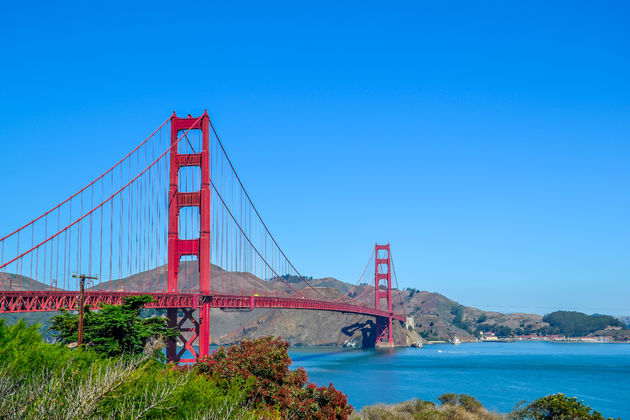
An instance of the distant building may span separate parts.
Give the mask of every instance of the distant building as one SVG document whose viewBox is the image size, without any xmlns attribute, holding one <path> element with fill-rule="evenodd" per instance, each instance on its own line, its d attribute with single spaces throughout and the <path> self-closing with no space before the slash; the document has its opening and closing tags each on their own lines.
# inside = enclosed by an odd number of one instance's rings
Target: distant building
<svg viewBox="0 0 630 420">
<path fill-rule="evenodd" d="M 608 336 L 598 336 L 596 337 L 580 337 L 577 339 L 581 342 L 590 343 L 604 343 L 612 341 L 612 337 Z"/>
<path fill-rule="evenodd" d="M 551 335 L 547 336 L 548 340 L 553 341 L 561 341 L 566 340 L 566 337 L 562 335 Z"/>
<path fill-rule="evenodd" d="M 524 340 L 522 341 L 529 340 L 535 340 L 539 337 L 535 334 L 524 334 L 520 336 L 515 337 L 519 340 Z"/>
<path fill-rule="evenodd" d="M 414 329 L 415 325 L 413 316 L 407 316 L 406 318 L 405 327 L 408 329 Z"/>
<path fill-rule="evenodd" d="M 495 334 L 494 332 L 481 332 L 480 336 L 483 341 L 497 341 L 498 339 Z"/>
</svg>

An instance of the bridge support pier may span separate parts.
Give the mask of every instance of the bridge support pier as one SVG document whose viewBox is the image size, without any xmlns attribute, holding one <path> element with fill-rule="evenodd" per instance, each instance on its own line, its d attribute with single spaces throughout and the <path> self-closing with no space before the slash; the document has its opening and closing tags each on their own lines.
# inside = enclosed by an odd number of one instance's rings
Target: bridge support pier
<svg viewBox="0 0 630 420">
<path fill-rule="evenodd" d="M 210 310 L 210 304 L 204 302 L 199 309 L 189 308 L 171 309 L 167 309 L 168 325 L 170 328 L 174 328 L 180 331 L 180 335 L 176 339 L 167 341 L 166 352 L 168 362 L 181 363 L 193 363 L 199 359 L 209 355 L 210 333 L 210 318 L 209 314 Z"/>
<path fill-rule="evenodd" d="M 199 354 L 193 346 L 198 342 L 199 332 L 199 324 L 195 318 L 195 310 L 191 308 L 181 308 L 179 309 L 168 309 L 167 312 L 169 327 L 179 330 L 180 334 L 175 340 L 169 340 L 167 344 L 167 361 L 177 363 L 182 362 L 187 363 L 194 362 Z M 180 318 L 180 312 L 182 315 Z"/>
<path fill-rule="evenodd" d="M 378 317 L 376 320 L 376 340 L 375 347 L 380 348 L 393 348 L 394 344 L 392 332 L 392 318 L 391 316 L 387 318 L 382 318 Z"/>
</svg>

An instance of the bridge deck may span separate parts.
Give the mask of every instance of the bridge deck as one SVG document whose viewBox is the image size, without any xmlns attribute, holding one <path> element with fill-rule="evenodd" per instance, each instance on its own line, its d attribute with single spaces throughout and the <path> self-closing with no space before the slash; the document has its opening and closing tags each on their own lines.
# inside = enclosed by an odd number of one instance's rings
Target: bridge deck
<svg viewBox="0 0 630 420">
<path fill-rule="evenodd" d="M 272 297 L 264 296 L 246 296 L 215 294 L 209 295 L 178 293 L 150 293 L 157 301 L 145 306 L 149 308 L 198 308 L 201 302 L 209 301 L 212 308 L 239 308 L 244 309 L 269 308 L 314 310 L 361 314 L 385 318 L 389 316 L 388 312 L 367 307 L 345 303 L 314 300 L 302 298 Z M 71 291 L 0 291 L 0 313 L 38 312 L 55 311 L 62 309 L 76 309 L 79 298 L 79 292 Z M 87 291 L 85 295 L 85 304 L 96 307 L 103 303 L 112 304 L 120 304 L 125 296 L 141 295 L 146 293 L 118 292 L 101 292 Z M 405 322 L 405 316 L 393 314 L 393 319 Z"/>
</svg>

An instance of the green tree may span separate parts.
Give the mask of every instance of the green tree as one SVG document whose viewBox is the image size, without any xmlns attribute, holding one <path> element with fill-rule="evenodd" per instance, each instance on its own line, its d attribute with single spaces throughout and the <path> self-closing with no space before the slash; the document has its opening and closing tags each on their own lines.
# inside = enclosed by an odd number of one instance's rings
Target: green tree
<svg viewBox="0 0 630 420">
<path fill-rule="evenodd" d="M 512 413 L 510 417 L 514 420 L 603 420 L 604 418 L 600 412 L 593 410 L 587 405 L 573 397 L 574 398 L 567 397 L 561 393 L 550 395 L 537 399 L 527 406 Z"/>
<path fill-rule="evenodd" d="M 133 355 L 142 353 L 149 341 L 177 337 L 178 331 L 167 327 L 167 320 L 161 317 L 141 318 L 140 311 L 146 304 L 154 301 L 150 295 L 134 296 L 124 297 L 122 305 L 113 305 L 105 304 L 99 311 L 91 311 L 87 307 L 84 318 L 84 340 L 94 351 L 111 357 L 125 354 Z M 64 311 L 52 318 L 51 327 L 64 344 L 77 341 L 78 329 L 78 315 Z"/>
<path fill-rule="evenodd" d="M 450 312 L 454 317 L 452 321 L 452 324 L 459 328 L 469 332 L 471 331 L 471 327 L 469 323 L 464 321 L 464 315 L 465 317 L 464 308 L 462 305 L 453 305 Z"/>
<path fill-rule="evenodd" d="M 501 338 L 510 337 L 514 334 L 513 331 L 510 327 L 503 325 L 499 326 L 495 326 L 495 333 L 497 337 Z"/>
</svg>

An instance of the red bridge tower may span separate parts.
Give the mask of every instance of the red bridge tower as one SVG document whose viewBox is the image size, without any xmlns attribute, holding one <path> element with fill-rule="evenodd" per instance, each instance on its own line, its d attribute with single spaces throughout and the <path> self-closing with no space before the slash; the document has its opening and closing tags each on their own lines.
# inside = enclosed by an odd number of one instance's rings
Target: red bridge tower
<svg viewBox="0 0 630 420">
<path fill-rule="evenodd" d="M 209 117 L 205 111 L 201 117 L 178 118 L 174 112 L 171 118 L 170 185 L 169 192 L 168 257 L 167 293 L 178 293 L 178 279 L 180 259 L 184 256 L 197 256 L 199 270 L 199 292 L 201 296 L 210 294 L 210 195 L 209 146 Z M 184 316 L 178 320 L 178 309 L 168 309 L 169 326 L 189 333 L 186 337 L 182 334 L 179 339 L 185 345 L 178 351 L 176 340 L 170 340 L 167 344 L 167 360 L 177 362 L 190 362 L 199 357 L 203 357 L 209 354 L 210 332 L 210 303 L 203 298 L 199 312 L 198 321 L 194 319 L 193 314 L 196 308 L 182 309 Z M 195 207 L 199 209 L 200 219 L 200 234 L 198 239 L 180 239 L 179 234 L 179 222 L 180 210 L 185 207 Z M 202 150 L 197 153 L 178 154 L 178 132 L 189 130 L 202 130 Z M 179 192 L 179 172 L 182 167 L 199 167 L 201 174 L 201 190 L 193 192 Z M 194 359 L 182 359 L 181 357 L 188 350 Z M 197 353 L 193 347 L 193 342 L 198 338 L 199 352 Z M 187 320 L 193 324 L 193 328 L 183 328 Z"/>
<path fill-rule="evenodd" d="M 394 347 L 392 331 L 392 326 L 393 312 L 392 308 L 391 267 L 391 261 L 390 244 L 381 245 L 375 244 L 375 307 L 377 310 L 382 309 L 387 311 L 389 315 L 387 318 L 381 317 L 376 317 L 376 347 Z M 386 309 L 380 307 L 383 299 L 386 299 Z M 382 285 L 386 286 L 385 290 L 380 289 Z M 386 281 L 386 284 L 382 284 L 381 281 Z"/>
</svg>

